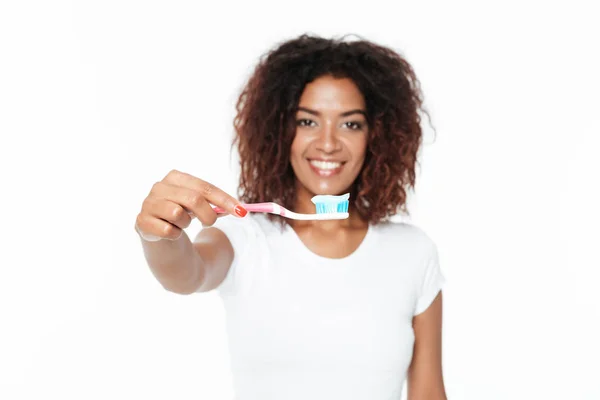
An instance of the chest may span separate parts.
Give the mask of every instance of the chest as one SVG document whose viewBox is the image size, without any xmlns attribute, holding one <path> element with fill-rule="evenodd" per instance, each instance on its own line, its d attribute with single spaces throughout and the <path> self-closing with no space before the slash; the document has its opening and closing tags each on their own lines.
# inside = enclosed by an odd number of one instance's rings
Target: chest
<svg viewBox="0 0 600 400">
<path fill-rule="evenodd" d="M 286 264 L 285 259 L 274 259 L 267 278 L 256 283 L 251 294 L 229 305 L 228 314 L 228 326 L 230 333 L 230 345 L 235 362 L 245 365 L 267 364 L 283 368 L 372 368 L 376 370 L 406 370 L 410 361 L 414 339 L 412 325 L 412 311 L 414 294 L 411 281 L 394 265 L 369 265 L 368 260 L 354 261 L 352 265 L 337 264 L 334 268 L 329 268 L 298 259 Z"/>
<path fill-rule="evenodd" d="M 339 259 L 347 257 L 356 252 L 366 238 L 368 232 L 367 225 L 361 228 L 350 229 L 334 234 L 321 232 L 309 229 L 296 228 L 290 234 L 297 243 L 298 246 L 304 246 L 306 250 L 320 257 Z"/>
</svg>

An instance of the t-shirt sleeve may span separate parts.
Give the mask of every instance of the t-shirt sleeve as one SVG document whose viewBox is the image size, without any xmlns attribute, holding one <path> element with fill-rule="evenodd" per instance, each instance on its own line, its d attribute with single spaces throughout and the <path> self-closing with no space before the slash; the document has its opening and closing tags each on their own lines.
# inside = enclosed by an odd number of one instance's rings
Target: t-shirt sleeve
<svg viewBox="0 0 600 400">
<path fill-rule="evenodd" d="M 213 226 L 223 232 L 228 238 L 234 251 L 234 256 L 232 262 L 225 278 L 221 284 L 216 289 L 219 294 L 227 296 L 238 294 L 248 287 L 250 283 L 251 276 L 257 264 L 260 260 L 264 245 L 263 234 L 259 224 L 250 216 L 243 218 L 239 218 L 232 216 L 226 216 L 218 219 Z"/>
<path fill-rule="evenodd" d="M 446 281 L 441 271 L 440 267 L 438 250 L 435 243 L 431 242 L 425 264 L 424 275 L 422 279 L 422 283 L 420 287 L 419 294 L 414 311 L 414 315 L 422 314 L 432 303 L 442 288 Z"/>
</svg>

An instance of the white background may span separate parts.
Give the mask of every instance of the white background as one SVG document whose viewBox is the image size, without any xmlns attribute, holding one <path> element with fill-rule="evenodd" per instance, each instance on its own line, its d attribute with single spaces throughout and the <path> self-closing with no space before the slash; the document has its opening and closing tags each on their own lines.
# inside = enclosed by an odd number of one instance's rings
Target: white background
<svg viewBox="0 0 600 400">
<path fill-rule="evenodd" d="M 444 372 L 449 399 L 600 399 L 599 373 L 600 333 L 598 229 L 599 110 L 598 14 L 583 2 L 522 1 L 386 2 L 270 2 L 130 1 L 12 1 L 0 5 L 0 152 L 2 228 L 0 232 L 0 398 L 5 399 L 232 399 L 222 306 L 215 292 L 182 296 L 164 291 L 147 268 L 134 226 L 135 218 L 152 184 L 174 168 L 202 177 L 234 193 L 236 174 L 229 154 L 234 101 L 259 56 L 277 43 L 305 32 L 328 36 L 354 33 L 402 52 L 417 71 L 437 135 L 424 119 L 426 137 L 416 194 L 410 201 L 411 219 L 437 242 L 446 278 L 444 328 Z M 201 227 L 195 221 L 187 232 L 192 237 Z"/>
</svg>

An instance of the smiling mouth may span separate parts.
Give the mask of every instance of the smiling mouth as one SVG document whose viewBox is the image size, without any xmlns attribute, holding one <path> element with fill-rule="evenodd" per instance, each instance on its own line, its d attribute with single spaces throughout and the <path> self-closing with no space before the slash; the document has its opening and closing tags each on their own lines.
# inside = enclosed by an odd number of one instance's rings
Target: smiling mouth
<svg viewBox="0 0 600 400">
<path fill-rule="evenodd" d="M 308 159 L 309 165 L 316 174 L 321 177 L 330 177 L 339 174 L 342 170 L 345 162 L 337 161 L 328 161 L 320 160 Z"/>
</svg>

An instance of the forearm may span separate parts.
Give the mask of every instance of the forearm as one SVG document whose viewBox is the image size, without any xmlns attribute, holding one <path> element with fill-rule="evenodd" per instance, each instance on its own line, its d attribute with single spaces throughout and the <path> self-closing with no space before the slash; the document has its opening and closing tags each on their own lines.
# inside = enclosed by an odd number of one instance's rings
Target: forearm
<svg viewBox="0 0 600 400">
<path fill-rule="evenodd" d="M 147 263 L 156 278 L 166 290 L 181 294 L 188 294 L 193 293 L 200 283 L 202 272 L 202 262 L 191 241 L 184 230 L 178 240 L 162 240 L 154 242 L 144 240 L 140 238 Z"/>
<path fill-rule="evenodd" d="M 444 391 L 434 390 L 426 393 L 412 394 L 408 394 L 407 400 L 447 400 L 447 397 Z"/>
<path fill-rule="evenodd" d="M 443 381 L 443 378 L 439 377 L 438 379 L 423 379 L 421 380 L 409 379 L 408 383 L 407 400 L 447 400 L 447 398 Z"/>
</svg>

